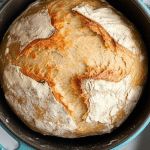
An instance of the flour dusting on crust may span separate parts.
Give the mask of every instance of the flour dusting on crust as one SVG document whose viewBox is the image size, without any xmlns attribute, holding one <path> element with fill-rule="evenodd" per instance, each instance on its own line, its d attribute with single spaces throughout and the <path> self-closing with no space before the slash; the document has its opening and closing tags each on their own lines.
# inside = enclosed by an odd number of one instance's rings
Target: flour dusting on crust
<svg viewBox="0 0 150 150">
<path fill-rule="evenodd" d="M 127 76 L 119 82 L 114 82 L 102 80 L 98 80 L 90 79 L 83 80 L 82 85 L 82 89 L 85 91 L 83 92 L 89 95 L 89 111 L 88 115 L 86 119 L 87 122 L 91 122 L 95 121 L 103 123 L 109 126 L 111 126 L 113 125 L 113 121 L 116 115 L 119 111 L 119 110 L 124 109 L 124 111 L 128 114 L 130 113 L 137 102 L 141 93 L 142 87 L 139 86 L 135 87 L 131 87 L 131 77 L 129 76 Z"/>
<path fill-rule="evenodd" d="M 59 135 L 63 136 L 66 133 L 76 129 L 76 125 L 74 121 L 72 119 L 65 111 L 65 110 L 61 104 L 56 101 L 47 83 L 40 83 L 28 77 L 21 73 L 20 68 L 14 65 L 9 65 L 5 68 L 3 77 L 5 93 L 5 96 L 11 106 L 17 110 L 17 113 L 21 116 L 27 121 L 30 122 L 34 121 L 35 126 L 37 129 L 42 131 L 44 129 L 45 134 L 50 133 L 55 135 Z"/>
<path fill-rule="evenodd" d="M 20 51 L 25 48 L 28 44 L 36 39 L 41 39 L 50 37 L 53 33 L 55 29 L 54 28 L 51 24 L 51 19 L 48 13 L 48 11 L 47 9 L 43 9 L 34 14 L 28 16 L 24 18 L 22 18 L 16 21 L 11 28 L 10 33 L 10 35 L 8 37 L 8 41 L 7 46 L 9 47 L 10 44 L 16 42 L 20 42 Z"/>
<path fill-rule="evenodd" d="M 97 9 L 93 9 L 91 6 L 87 5 L 79 5 L 72 9 L 74 11 L 75 11 L 93 21 L 94 21 L 102 26 L 110 35 L 110 36 L 114 38 L 116 42 L 117 42 L 126 48 L 134 53 L 139 53 L 141 49 L 140 45 L 141 44 L 137 42 L 135 34 L 135 30 L 134 30 L 132 25 L 129 23 L 127 24 L 123 18 L 123 17 L 116 13 L 112 7 L 102 7 Z"/>
</svg>

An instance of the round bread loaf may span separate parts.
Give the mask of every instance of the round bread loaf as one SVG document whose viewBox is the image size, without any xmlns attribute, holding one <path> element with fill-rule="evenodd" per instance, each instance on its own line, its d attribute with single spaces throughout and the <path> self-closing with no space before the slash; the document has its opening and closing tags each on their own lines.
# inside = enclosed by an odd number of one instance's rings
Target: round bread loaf
<svg viewBox="0 0 150 150">
<path fill-rule="evenodd" d="M 17 115 L 25 124 L 35 131 L 45 135 L 53 135 L 61 137 L 72 138 L 82 137 L 92 135 L 98 135 L 110 132 L 121 124 L 129 115 L 135 106 L 139 99 L 146 76 L 147 72 L 147 67 L 145 51 L 141 38 L 135 28 L 122 14 L 117 11 L 106 2 L 98 0 L 49 0 L 45 1 L 38 1 L 30 5 L 12 24 L 5 35 L 1 44 L 1 66 L 0 70 L 2 78 L 2 84 L 6 100 Z"/>
</svg>

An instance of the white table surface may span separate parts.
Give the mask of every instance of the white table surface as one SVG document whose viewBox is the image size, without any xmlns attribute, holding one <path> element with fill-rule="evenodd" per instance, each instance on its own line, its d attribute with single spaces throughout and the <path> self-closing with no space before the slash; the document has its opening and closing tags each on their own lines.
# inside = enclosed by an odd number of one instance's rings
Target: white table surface
<svg viewBox="0 0 150 150">
<path fill-rule="evenodd" d="M 122 147 L 122 150 L 150 150 L 150 123 L 143 132 L 133 140 L 126 145 Z"/>
</svg>

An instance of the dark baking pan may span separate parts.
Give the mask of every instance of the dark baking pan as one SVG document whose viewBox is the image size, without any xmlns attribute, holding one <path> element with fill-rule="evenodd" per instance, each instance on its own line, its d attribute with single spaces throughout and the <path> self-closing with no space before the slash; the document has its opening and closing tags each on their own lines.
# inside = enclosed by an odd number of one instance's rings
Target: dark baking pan
<svg viewBox="0 0 150 150">
<path fill-rule="evenodd" d="M 136 107 L 132 113 L 126 121 L 117 129 L 110 134 L 106 134 L 101 136 L 95 136 L 83 138 L 75 139 L 67 139 L 50 136 L 44 136 L 35 132 L 31 130 L 22 123 L 10 109 L 5 100 L 2 90 L 0 90 L 0 119 L 3 124 L 14 134 L 25 142 L 34 147 L 38 149 L 47 150 L 58 150 L 60 149 L 69 150 L 73 149 L 78 150 L 97 150 L 110 149 L 126 141 L 138 133 L 146 124 L 150 118 L 150 95 L 149 88 L 150 90 L 149 76 L 148 72 L 148 78 L 146 83 L 141 97 Z M 110 3 L 124 14 L 127 18 L 133 22 L 141 34 L 147 49 L 147 54 L 149 59 L 150 51 L 150 21 L 148 17 L 135 0 L 109 0 Z M 9 0 L 1 10 L 0 13 L 0 39 L 1 39 L 11 23 L 33 0 Z M 9 123 L 5 120 L 8 119 Z"/>
</svg>

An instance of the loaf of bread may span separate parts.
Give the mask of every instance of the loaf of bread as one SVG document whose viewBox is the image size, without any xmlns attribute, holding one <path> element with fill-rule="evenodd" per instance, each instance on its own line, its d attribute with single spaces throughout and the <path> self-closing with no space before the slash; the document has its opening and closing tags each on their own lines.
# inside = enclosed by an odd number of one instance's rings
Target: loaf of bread
<svg viewBox="0 0 150 150">
<path fill-rule="evenodd" d="M 29 127 L 35 131 L 45 135 L 53 135 L 68 138 L 72 138 L 83 137 L 93 135 L 99 135 L 110 132 L 117 127 L 119 127 L 132 111 L 139 99 L 147 74 L 146 52 L 141 37 L 133 25 L 125 17 L 106 2 L 98 0 L 47 0 L 43 1 L 41 0 L 32 4 L 12 23 L 4 37 L 0 48 L 1 52 L 0 71 L 2 78 L 2 85 L 6 99 L 12 109 L 23 122 Z"/>
</svg>

